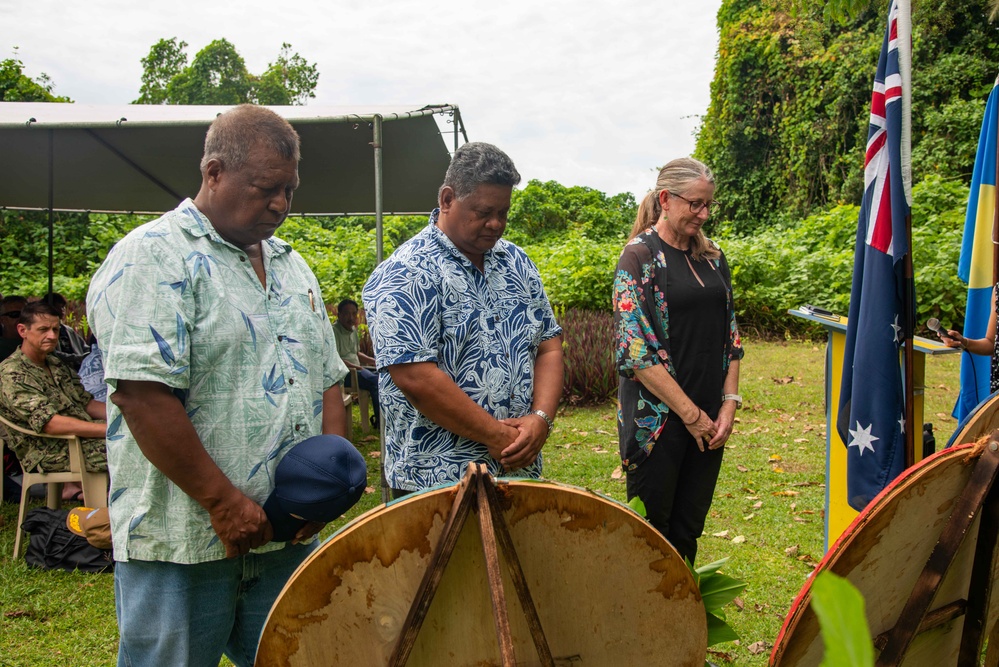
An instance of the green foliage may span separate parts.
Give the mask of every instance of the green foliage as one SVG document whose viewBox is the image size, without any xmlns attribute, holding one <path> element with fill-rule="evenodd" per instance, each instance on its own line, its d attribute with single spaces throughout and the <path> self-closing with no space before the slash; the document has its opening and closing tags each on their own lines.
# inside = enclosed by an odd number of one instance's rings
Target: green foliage
<svg viewBox="0 0 999 667">
<path fill-rule="evenodd" d="M 328 229 L 315 218 L 288 218 L 278 231 L 278 235 L 292 245 L 305 259 L 317 277 L 327 306 L 333 306 L 344 298 L 352 298 L 360 302 L 360 291 L 375 266 L 375 245 L 373 232 L 358 226 L 339 226 Z"/>
<path fill-rule="evenodd" d="M 818 618 L 825 649 L 822 667 L 874 667 L 874 649 L 865 613 L 863 596 L 849 581 L 828 571 L 824 571 L 818 574 L 811 587 L 811 605 Z"/>
<path fill-rule="evenodd" d="M 554 181 L 542 182 L 538 180 L 531 180 L 526 187 L 513 193 L 509 217 L 512 222 L 505 237 L 519 245 L 542 243 L 554 240 L 563 240 L 564 234 L 571 230 L 592 238 L 605 239 L 620 239 L 622 244 L 634 221 L 637 210 L 636 202 L 630 192 L 609 196 L 602 192 L 583 186 L 567 187 Z"/>
<path fill-rule="evenodd" d="M 304 104 L 313 97 L 319 74 L 316 64 L 310 64 L 297 53 L 291 53 L 291 44 L 284 43 L 276 61 L 259 77 L 248 72 L 244 60 L 233 45 L 226 39 L 215 40 L 199 51 L 188 66 L 186 50 L 188 44 L 175 38 L 159 40 L 142 60 L 143 72 L 139 98 L 134 102 L 141 104 L 164 104 L 234 105 L 247 102 L 274 105 Z"/>
<path fill-rule="evenodd" d="M 291 54 L 291 44 L 283 43 L 277 60 L 269 65 L 267 70 L 256 80 L 255 93 L 255 103 L 267 105 L 305 105 L 309 99 L 314 98 L 319 75 L 316 64 L 310 64 L 297 53 Z"/>
<path fill-rule="evenodd" d="M 913 164 L 920 164 L 923 172 L 928 174 L 953 175 L 966 179 L 969 184 L 987 98 L 987 92 L 986 96 L 978 100 L 956 100 L 943 105 L 940 109 L 930 109 L 924 116 L 924 140 L 913 148 Z"/>
<path fill-rule="evenodd" d="M 860 207 L 853 205 L 837 205 L 808 217 L 791 228 L 773 228 L 745 238 L 729 238 L 720 240 L 731 267 L 739 322 L 742 329 L 772 334 L 786 332 L 803 333 L 808 325 L 790 321 L 785 315 L 788 309 L 808 303 L 845 315 L 848 311 L 853 269 L 855 238 Z M 913 256 L 917 298 L 917 323 L 934 316 L 945 322 L 963 322 L 967 289 L 956 276 L 968 189 L 958 181 L 929 177 L 913 189 Z"/>
<path fill-rule="evenodd" d="M 54 213 L 54 288 L 72 301 L 84 299 L 91 277 L 105 257 L 112 245 L 129 231 L 149 218 L 137 216 L 75 213 Z M 44 212 L 0 211 L 0 255 L 5 259 L 0 265 L 0 293 L 42 297 L 48 290 L 48 214 Z"/>
<path fill-rule="evenodd" d="M 746 583 L 718 571 L 730 560 L 725 558 L 694 569 L 689 561 L 685 561 L 693 576 L 701 594 L 706 613 L 708 632 L 707 647 L 739 639 L 739 635 L 728 625 L 723 608 L 734 600 L 746 587 Z"/>
<path fill-rule="evenodd" d="M 169 81 L 166 91 L 166 102 L 172 104 L 233 105 L 250 101 L 251 82 L 249 73 L 242 58 L 231 43 L 224 39 L 213 41 L 196 54 L 190 66 L 183 69 Z"/>
<path fill-rule="evenodd" d="M 141 59 L 143 70 L 141 78 L 140 97 L 132 103 L 139 104 L 162 104 L 167 102 L 167 88 L 173 78 L 179 74 L 187 64 L 187 56 L 185 50 L 189 44 L 176 38 L 162 39 L 152 46 L 149 53 Z"/>
<path fill-rule="evenodd" d="M 513 191 L 506 238 L 522 246 L 539 268 L 549 299 L 558 307 L 609 312 L 613 270 L 635 218 L 637 206 L 630 192 L 609 196 L 602 192 L 582 186 L 567 187 L 553 181 L 543 182 L 532 179 L 524 189 Z"/>
<path fill-rule="evenodd" d="M 724 208 L 720 213 L 721 230 L 743 235 L 805 216 L 840 202 L 860 202 L 871 89 L 884 30 L 887 3 L 847 0 L 819 4 L 796 0 L 724 0 L 719 11 L 720 42 L 710 105 L 700 131 L 695 154 L 713 167 Z M 992 84 L 999 55 L 999 43 L 984 17 L 987 0 L 949 0 L 940 3 L 916 2 L 913 8 L 913 169 L 915 182 L 932 174 L 969 181 L 985 99 Z"/>
<path fill-rule="evenodd" d="M 572 231 L 544 244 L 523 246 L 525 251 L 538 267 L 549 298 L 553 303 L 566 308 L 574 308 L 609 312 L 611 308 L 611 293 L 614 269 L 624 244 L 624 240 L 600 241 L 593 240 L 581 233 Z"/>
<path fill-rule="evenodd" d="M 52 92 L 54 85 L 50 78 L 43 73 L 33 80 L 23 73 L 23 62 L 16 56 L 16 47 L 14 57 L 0 61 L 0 101 L 15 102 L 72 102 L 68 97 L 55 96 Z"/>
</svg>

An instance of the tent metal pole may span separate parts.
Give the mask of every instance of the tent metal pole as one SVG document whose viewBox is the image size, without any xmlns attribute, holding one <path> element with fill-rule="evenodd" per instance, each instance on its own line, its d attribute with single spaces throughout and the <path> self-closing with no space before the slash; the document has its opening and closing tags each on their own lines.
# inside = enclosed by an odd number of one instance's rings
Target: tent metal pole
<svg viewBox="0 0 999 667">
<path fill-rule="evenodd" d="M 54 293 L 54 211 L 54 129 L 48 131 L 49 139 L 49 153 L 48 178 L 49 182 L 48 203 L 48 294 Z"/>
<path fill-rule="evenodd" d="M 382 115 L 375 115 L 373 119 L 373 139 L 372 144 L 374 152 L 376 247 L 376 265 L 383 261 L 383 188 L 382 135 Z M 391 498 L 385 474 L 385 460 L 386 456 L 384 432 L 380 430 L 380 456 L 379 461 L 382 503 L 388 503 Z M 380 429 L 385 425 L 383 420 L 380 425 Z"/>
<path fill-rule="evenodd" d="M 455 121 L 456 127 L 460 129 L 462 135 L 466 144 L 469 141 L 468 136 L 462 121 L 459 107 L 454 106 Z M 457 142 L 455 145 L 455 150 L 457 150 Z"/>
<path fill-rule="evenodd" d="M 382 116 L 375 115 L 373 121 L 373 140 L 372 145 L 374 150 L 375 204 L 376 238 L 376 263 L 380 264 L 383 259 L 383 178 L 382 147 Z"/>
</svg>

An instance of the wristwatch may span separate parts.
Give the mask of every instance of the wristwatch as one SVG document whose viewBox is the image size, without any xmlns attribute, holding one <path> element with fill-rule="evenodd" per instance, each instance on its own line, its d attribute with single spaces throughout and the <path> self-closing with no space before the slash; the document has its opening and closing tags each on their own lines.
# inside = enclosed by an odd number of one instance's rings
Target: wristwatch
<svg viewBox="0 0 999 667">
<path fill-rule="evenodd" d="M 735 401 L 737 410 L 742 408 L 742 404 L 743 400 L 740 394 L 724 394 L 722 398 L 723 402 L 730 400 Z"/>
<path fill-rule="evenodd" d="M 547 423 L 549 434 L 554 427 L 554 422 L 552 418 L 543 411 L 538 409 L 532 411 L 532 413 L 542 418 L 542 419 Z"/>
</svg>

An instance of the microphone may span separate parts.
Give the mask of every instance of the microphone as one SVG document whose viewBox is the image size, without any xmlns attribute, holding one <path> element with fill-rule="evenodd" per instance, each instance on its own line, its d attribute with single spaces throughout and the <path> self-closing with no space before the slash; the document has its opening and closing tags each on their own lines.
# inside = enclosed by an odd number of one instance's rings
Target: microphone
<svg viewBox="0 0 999 667">
<path fill-rule="evenodd" d="M 927 328 L 935 333 L 939 337 L 946 337 L 953 340 L 957 340 L 948 334 L 947 329 L 941 326 L 938 318 L 929 318 L 926 323 Z M 962 349 L 966 349 L 963 343 L 961 343 Z"/>
</svg>

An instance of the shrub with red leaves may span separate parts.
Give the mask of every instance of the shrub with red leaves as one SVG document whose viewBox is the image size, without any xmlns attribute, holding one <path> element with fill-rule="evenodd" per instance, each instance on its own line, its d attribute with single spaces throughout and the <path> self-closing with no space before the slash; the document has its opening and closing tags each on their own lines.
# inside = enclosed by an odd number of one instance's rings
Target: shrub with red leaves
<svg viewBox="0 0 999 667">
<path fill-rule="evenodd" d="M 613 318 L 612 313 L 570 309 L 558 318 L 563 330 L 563 345 L 565 372 L 563 391 L 563 401 L 573 405 L 592 405 L 604 403 L 614 397 L 618 386 L 618 374 L 615 363 Z"/>
</svg>

